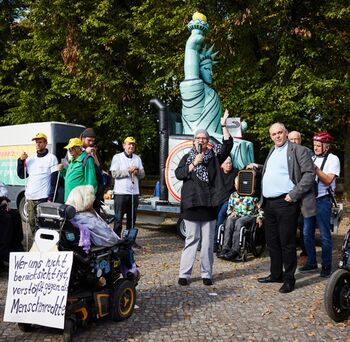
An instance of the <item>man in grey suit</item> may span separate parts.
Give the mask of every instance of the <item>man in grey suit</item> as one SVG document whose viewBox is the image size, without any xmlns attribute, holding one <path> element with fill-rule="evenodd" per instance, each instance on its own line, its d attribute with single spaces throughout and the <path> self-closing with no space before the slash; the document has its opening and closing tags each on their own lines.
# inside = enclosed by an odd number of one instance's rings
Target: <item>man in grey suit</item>
<svg viewBox="0 0 350 342">
<path fill-rule="evenodd" d="M 269 276 L 257 279 L 261 283 L 268 283 L 283 282 L 283 286 L 278 291 L 282 293 L 287 293 L 294 290 L 295 282 L 294 274 L 297 266 L 296 239 L 297 221 L 301 209 L 303 216 L 308 217 L 315 215 L 316 211 L 316 204 L 314 190 L 314 180 L 315 174 L 314 167 L 307 148 L 287 141 L 288 132 L 282 123 L 275 123 L 269 128 L 270 136 L 274 144 L 269 153 L 262 170 L 262 201 L 261 205 L 264 210 L 266 239 L 271 261 Z"/>
</svg>

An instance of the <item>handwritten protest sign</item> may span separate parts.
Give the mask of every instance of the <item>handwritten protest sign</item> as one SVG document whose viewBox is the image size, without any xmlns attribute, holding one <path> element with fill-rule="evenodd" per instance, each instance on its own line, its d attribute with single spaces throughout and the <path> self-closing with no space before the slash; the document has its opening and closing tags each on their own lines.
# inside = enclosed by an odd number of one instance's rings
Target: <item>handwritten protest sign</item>
<svg viewBox="0 0 350 342">
<path fill-rule="evenodd" d="M 73 252 L 32 252 L 28 253 L 10 253 L 10 258 L 8 288 L 6 302 L 4 317 L 4 321 L 27 323 L 35 324 L 62 329 L 64 328 L 64 322 L 66 306 L 68 287 L 73 259 Z"/>
</svg>

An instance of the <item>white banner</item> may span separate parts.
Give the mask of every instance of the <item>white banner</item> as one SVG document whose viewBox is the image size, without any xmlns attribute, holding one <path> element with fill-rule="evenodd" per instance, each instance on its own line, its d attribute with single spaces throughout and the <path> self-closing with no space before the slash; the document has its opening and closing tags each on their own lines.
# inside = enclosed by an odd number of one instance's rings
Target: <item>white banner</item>
<svg viewBox="0 0 350 342">
<path fill-rule="evenodd" d="M 73 259 L 73 252 L 30 252 L 22 253 L 10 253 L 10 257 L 8 287 L 4 317 L 4 321 L 36 324 L 60 329 L 64 329 L 64 324 L 68 287 Z"/>
</svg>

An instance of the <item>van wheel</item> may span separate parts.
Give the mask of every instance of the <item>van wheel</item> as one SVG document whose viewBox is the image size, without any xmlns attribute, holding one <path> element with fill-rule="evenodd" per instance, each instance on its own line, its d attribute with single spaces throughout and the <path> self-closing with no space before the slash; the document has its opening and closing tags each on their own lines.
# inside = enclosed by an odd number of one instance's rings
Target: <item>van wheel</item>
<svg viewBox="0 0 350 342">
<path fill-rule="evenodd" d="M 27 222 L 28 222 L 28 216 L 27 203 L 24 195 L 20 200 L 18 207 L 19 213 L 21 217 L 22 221 Z"/>
<path fill-rule="evenodd" d="M 177 222 L 177 232 L 182 239 L 185 240 L 186 238 L 186 227 L 183 219 L 181 218 L 179 218 Z"/>
</svg>

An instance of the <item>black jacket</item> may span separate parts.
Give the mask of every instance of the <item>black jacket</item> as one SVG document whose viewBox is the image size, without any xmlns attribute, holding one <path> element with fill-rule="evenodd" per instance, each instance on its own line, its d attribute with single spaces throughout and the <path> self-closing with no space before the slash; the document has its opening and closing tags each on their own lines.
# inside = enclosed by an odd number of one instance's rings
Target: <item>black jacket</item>
<svg viewBox="0 0 350 342">
<path fill-rule="evenodd" d="M 196 175 L 195 171 L 189 172 L 189 165 L 186 164 L 188 154 L 184 155 L 175 171 L 175 174 L 178 179 L 183 181 L 183 185 L 181 191 L 181 210 L 196 207 L 216 207 L 224 200 L 225 194 L 223 190 L 223 177 L 220 171 L 220 166 L 226 159 L 229 155 L 233 146 L 233 139 L 232 138 L 223 141 L 221 153 L 210 159 L 206 166 L 208 171 L 209 179 L 209 183 L 200 180 Z"/>
</svg>

